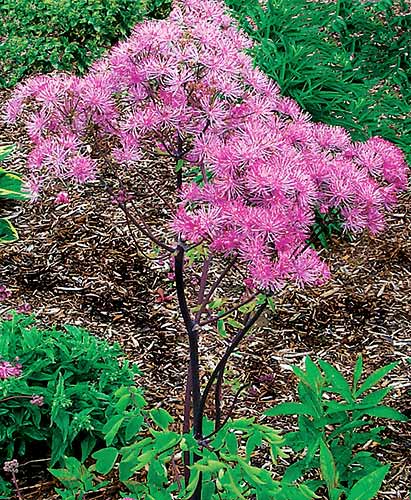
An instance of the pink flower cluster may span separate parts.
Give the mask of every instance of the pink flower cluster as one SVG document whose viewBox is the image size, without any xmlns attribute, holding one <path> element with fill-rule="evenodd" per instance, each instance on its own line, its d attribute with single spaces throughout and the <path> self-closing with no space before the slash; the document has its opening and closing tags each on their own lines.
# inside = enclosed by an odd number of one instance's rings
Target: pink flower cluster
<svg viewBox="0 0 411 500">
<path fill-rule="evenodd" d="M 5 285 L 0 285 L 0 302 L 4 301 L 11 297 L 12 293 Z"/>
<path fill-rule="evenodd" d="M 7 361 L 0 361 L 0 380 L 5 379 L 7 379 L 11 377 L 17 377 L 21 375 L 22 373 L 22 368 L 21 364 L 17 363 L 13 364 Z"/>
<path fill-rule="evenodd" d="M 145 22 L 136 26 L 131 36 L 116 46 L 82 78 L 63 74 L 34 77 L 18 87 L 7 108 L 7 119 L 11 121 L 23 115 L 34 147 L 28 160 L 32 192 L 37 193 L 42 185 L 55 177 L 83 182 L 94 177 L 99 161 L 108 159 L 129 168 L 136 167 L 143 155 L 166 154 L 202 171 L 205 183 L 200 187 L 190 182 L 183 186 L 180 205 L 173 220 L 173 230 L 189 242 L 207 241 L 212 251 L 239 257 L 248 267 L 250 286 L 273 290 L 290 281 L 300 284 L 318 284 L 328 277 L 328 270 L 315 251 L 306 246 L 317 210 L 325 214 L 336 208 L 343 218 L 346 229 L 354 232 L 366 229 L 376 233 L 384 227 L 383 211 L 395 204 L 397 192 L 407 187 L 407 169 L 402 152 L 386 140 L 376 137 L 362 143 L 352 143 L 344 129 L 313 123 L 293 100 L 281 96 L 278 87 L 253 65 L 252 59 L 243 52 L 252 44 L 226 13 L 222 2 L 215 0 L 179 0 L 167 20 Z"/>
</svg>

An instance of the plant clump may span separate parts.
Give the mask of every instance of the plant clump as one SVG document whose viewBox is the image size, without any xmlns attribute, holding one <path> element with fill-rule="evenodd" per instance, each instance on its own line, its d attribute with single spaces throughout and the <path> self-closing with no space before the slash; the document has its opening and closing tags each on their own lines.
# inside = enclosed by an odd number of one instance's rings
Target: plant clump
<svg viewBox="0 0 411 500">
<path fill-rule="evenodd" d="M 307 244 L 316 213 L 337 214 L 346 230 L 356 232 L 366 229 L 376 233 L 384 228 L 384 210 L 394 205 L 397 192 L 407 187 L 407 167 L 401 150 L 382 138 L 374 137 L 362 143 L 353 143 L 343 128 L 313 123 L 292 99 L 281 96 L 279 88 L 257 68 L 243 51 L 251 46 L 251 41 L 226 14 L 222 4 L 214 0 L 195 1 L 179 1 L 167 20 L 147 21 L 136 26 L 131 36 L 94 65 L 84 77 L 61 74 L 35 77 L 18 86 L 7 108 L 8 121 L 23 116 L 34 147 L 28 159 L 31 189 L 36 194 L 56 178 L 71 179 L 81 183 L 93 178 L 103 162 L 115 163 L 125 169 L 136 168 L 144 154 L 168 155 L 176 161 L 181 200 L 172 222 L 174 231 L 190 242 L 208 241 L 212 251 L 238 256 L 247 266 L 250 286 L 274 291 L 288 282 L 318 284 L 328 277 L 327 267 Z M 202 179 L 198 187 L 190 177 L 190 168 L 200 170 Z"/>
</svg>

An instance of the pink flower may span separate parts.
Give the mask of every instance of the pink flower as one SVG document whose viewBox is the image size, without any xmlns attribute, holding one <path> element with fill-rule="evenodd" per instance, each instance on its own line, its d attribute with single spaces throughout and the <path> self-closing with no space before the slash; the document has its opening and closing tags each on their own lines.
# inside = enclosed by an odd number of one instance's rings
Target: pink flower
<svg viewBox="0 0 411 500">
<path fill-rule="evenodd" d="M 41 395 L 33 395 L 33 396 L 30 401 L 30 402 L 32 405 L 40 407 L 44 405 L 44 397 Z"/>
<path fill-rule="evenodd" d="M 83 183 L 94 178 L 96 169 L 95 161 L 87 157 L 81 156 L 80 155 L 72 158 L 70 162 L 70 168 L 69 173 L 72 178 L 79 183 Z"/>
<path fill-rule="evenodd" d="M 64 191 L 60 192 L 59 192 L 55 198 L 54 203 L 57 204 L 67 204 L 71 201 L 70 200 L 68 193 Z"/>
<path fill-rule="evenodd" d="M 18 306 L 17 311 L 19 313 L 24 313 L 26 314 L 31 312 L 32 310 L 31 304 L 25 303 Z"/>
<path fill-rule="evenodd" d="M 0 285 L 0 302 L 3 301 L 4 301 L 11 297 L 12 293 L 12 292 L 3 285 Z"/>
<path fill-rule="evenodd" d="M 137 168 L 141 160 L 167 156 L 174 162 L 183 159 L 187 182 L 179 193 L 181 202 L 172 218 L 171 227 L 177 236 L 190 243 L 205 242 L 211 252 L 236 257 L 248 272 L 244 278 L 250 287 L 276 290 L 290 281 L 299 286 L 321 284 L 329 275 L 329 270 L 315 250 L 305 250 L 317 212 L 341 217 L 344 230 L 380 232 L 384 226 L 384 210 L 395 203 L 398 192 L 407 187 L 408 169 L 401 149 L 378 136 L 363 143 L 353 143 L 344 128 L 314 123 L 293 99 L 281 96 L 279 87 L 253 64 L 251 57 L 244 52 L 253 44 L 228 15 L 222 0 L 176 0 L 169 19 L 146 21 L 137 25 L 129 37 L 115 46 L 82 77 L 59 74 L 33 77 L 17 87 L 6 111 L 9 120 L 24 118 L 34 147 L 28 158 L 29 180 L 34 197 L 57 178 L 83 183 L 94 178 L 100 166 L 116 162 L 120 167 Z M 126 203 L 128 194 L 123 192 L 115 202 Z M 62 192 L 58 197 L 61 202 L 67 202 Z"/>
<path fill-rule="evenodd" d="M 21 364 L 15 363 L 14 365 L 7 361 L 0 361 L 0 379 L 6 379 L 12 377 L 16 377 L 20 376 L 22 372 L 22 368 Z"/>
</svg>

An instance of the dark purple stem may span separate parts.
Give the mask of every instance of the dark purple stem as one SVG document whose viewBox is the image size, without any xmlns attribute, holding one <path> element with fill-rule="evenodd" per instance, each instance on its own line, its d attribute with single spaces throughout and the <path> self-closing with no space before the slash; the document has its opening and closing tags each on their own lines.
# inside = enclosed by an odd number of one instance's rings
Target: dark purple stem
<svg viewBox="0 0 411 500">
<path fill-rule="evenodd" d="M 221 396 L 220 392 L 225 368 L 229 358 L 245 336 L 262 314 L 266 306 L 266 302 L 264 302 L 255 313 L 247 322 L 242 329 L 236 334 L 227 348 L 223 356 L 213 371 L 204 390 L 199 407 L 199 412 L 203 414 L 208 396 L 215 381 L 217 380 L 216 389 L 216 399 L 218 399 L 216 406 L 216 415 L 218 410 L 221 406 Z M 216 422 L 216 427 L 218 426 L 218 422 Z"/>
<path fill-rule="evenodd" d="M 187 377 L 185 393 L 184 408 L 184 412 L 183 431 L 185 434 L 189 433 L 191 425 L 191 418 L 190 420 L 191 412 L 191 398 L 192 394 L 191 379 L 191 365 L 189 362 L 187 373 Z M 189 468 L 190 462 L 190 452 L 186 450 L 183 454 L 184 474 L 185 483 L 186 487 L 188 486 L 190 477 L 190 472 Z"/>
<path fill-rule="evenodd" d="M 200 441 L 202 438 L 202 424 L 203 414 L 200 410 L 201 392 L 199 369 L 199 358 L 197 326 L 192 319 L 186 298 L 183 272 L 184 268 L 184 247 L 178 243 L 175 258 L 175 277 L 178 301 L 180 309 L 189 339 L 190 361 L 188 375 L 190 379 L 191 391 L 191 399 L 193 411 L 193 424 L 192 426 L 194 438 Z M 200 475 L 196 489 L 192 495 L 191 500 L 201 500 L 202 486 L 202 477 Z M 194 453 L 193 460 L 194 464 L 201 458 Z M 185 463 L 186 467 L 190 464 Z"/>
</svg>

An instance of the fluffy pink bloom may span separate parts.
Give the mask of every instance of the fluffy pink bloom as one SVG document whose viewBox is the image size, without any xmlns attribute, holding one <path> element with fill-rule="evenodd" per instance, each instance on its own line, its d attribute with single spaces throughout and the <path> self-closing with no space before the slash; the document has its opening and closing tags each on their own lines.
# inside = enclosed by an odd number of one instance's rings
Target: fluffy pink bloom
<svg viewBox="0 0 411 500">
<path fill-rule="evenodd" d="M 24 117 L 34 147 L 29 156 L 30 184 L 35 196 L 56 178 L 83 183 L 95 177 L 103 157 L 124 167 L 137 168 L 139 160 L 159 154 L 184 160 L 186 172 L 200 172 L 201 185 L 189 183 L 182 187 L 180 201 L 170 227 L 182 238 L 192 243 L 207 242 L 212 252 L 237 256 L 248 271 L 248 282 L 251 287 L 275 290 L 287 283 L 316 285 L 327 279 L 329 271 L 316 252 L 307 247 L 316 213 L 340 215 L 346 230 L 377 232 L 384 228 L 384 209 L 395 204 L 397 192 L 406 188 L 408 171 L 403 154 L 396 146 L 381 138 L 372 138 L 363 143 L 353 143 L 345 129 L 313 122 L 294 100 L 281 96 L 278 86 L 256 67 L 245 51 L 253 44 L 226 12 L 221 0 L 176 0 L 169 18 L 161 21 L 146 21 L 137 25 L 129 38 L 116 45 L 81 78 L 60 74 L 32 77 L 18 87 L 6 110 L 7 120 Z"/>
<path fill-rule="evenodd" d="M 67 204 L 71 201 L 70 200 L 68 193 L 64 191 L 60 192 L 59 192 L 55 198 L 54 203 L 57 204 Z"/>
<path fill-rule="evenodd" d="M 79 183 L 83 183 L 94 178 L 96 169 L 95 161 L 87 157 L 78 155 L 80 156 L 74 156 L 70 161 L 70 166 L 69 173 L 72 178 Z"/>
<path fill-rule="evenodd" d="M 13 364 L 7 361 L 0 361 L 0 379 L 6 379 L 12 377 L 16 377 L 20 376 L 22 372 L 22 368 L 21 364 L 17 363 Z"/>
</svg>

